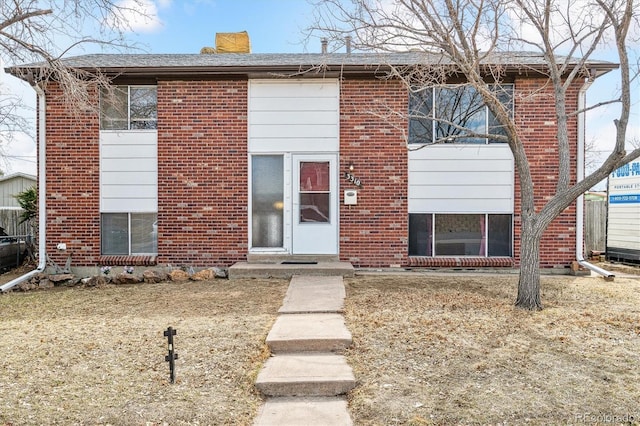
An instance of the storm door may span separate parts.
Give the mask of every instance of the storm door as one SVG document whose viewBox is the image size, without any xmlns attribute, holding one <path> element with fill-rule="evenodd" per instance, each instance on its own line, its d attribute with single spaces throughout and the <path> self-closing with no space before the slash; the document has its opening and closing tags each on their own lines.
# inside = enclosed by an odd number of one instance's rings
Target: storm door
<svg viewBox="0 0 640 426">
<path fill-rule="evenodd" d="M 336 176 L 336 156 L 329 154 L 305 155 L 293 155 L 292 180 L 292 250 L 293 254 L 336 254 L 338 249 L 337 181 Z"/>
</svg>

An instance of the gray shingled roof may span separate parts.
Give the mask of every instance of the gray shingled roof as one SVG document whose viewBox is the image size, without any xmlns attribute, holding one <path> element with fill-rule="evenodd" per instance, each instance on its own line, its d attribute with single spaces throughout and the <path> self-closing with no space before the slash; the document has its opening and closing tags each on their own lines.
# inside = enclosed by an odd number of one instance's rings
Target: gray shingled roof
<svg viewBox="0 0 640 426">
<path fill-rule="evenodd" d="M 396 65 L 411 65 L 417 63 L 436 63 L 442 61 L 442 57 L 438 55 L 414 52 L 396 53 L 309 54 L 236 54 L 230 53 L 220 54 L 99 54 L 79 56 L 65 59 L 63 63 L 74 67 L 101 68 L 188 67 L 265 67 L 325 65 L 370 66 L 384 65 L 390 63 Z M 523 54 L 510 54 L 500 55 L 498 59 L 503 63 L 519 63 L 531 65 L 544 63 L 540 54 Z"/>
<path fill-rule="evenodd" d="M 304 70 L 315 67 L 336 71 L 340 70 L 355 71 L 372 71 L 390 64 L 398 66 L 406 65 L 447 63 L 441 55 L 419 52 L 406 52 L 404 53 L 358 53 L 302 54 L 235 54 L 231 53 L 219 54 L 90 54 L 67 58 L 62 61 L 67 66 L 85 69 L 99 69 L 105 72 L 114 72 L 128 74 L 144 75 L 213 73 L 218 74 L 238 74 L 256 72 L 266 72 Z M 535 69 L 543 66 L 545 62 L 541 54 L 528 52 L 495 53 L 486 63 L 506 65 L 514 69 L 531 68 Z M 7 68 L 7 72 L 17 75 L 26 69 L 42 67 L 43 63 L 33 63 Z M 606 71 L 616 68 L 616 64 L 603 61 L 589 61 L 590 66 Z"/>
</svg>

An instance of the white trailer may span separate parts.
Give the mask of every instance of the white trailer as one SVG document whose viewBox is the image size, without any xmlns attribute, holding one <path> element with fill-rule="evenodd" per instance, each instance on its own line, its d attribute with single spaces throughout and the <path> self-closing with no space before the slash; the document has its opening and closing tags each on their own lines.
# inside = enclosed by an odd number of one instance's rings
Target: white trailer
<svg viewBox="0 0 640 426">
<path fill-rule="evenodd" d="M 610 260 L 625 261 L 636 263 L 640 261 L 640 161 L 635 161 L 619 168 L 611 174 L 608 180 L 608 207 L 607 230 L 606 258 Z"/>
</svg>

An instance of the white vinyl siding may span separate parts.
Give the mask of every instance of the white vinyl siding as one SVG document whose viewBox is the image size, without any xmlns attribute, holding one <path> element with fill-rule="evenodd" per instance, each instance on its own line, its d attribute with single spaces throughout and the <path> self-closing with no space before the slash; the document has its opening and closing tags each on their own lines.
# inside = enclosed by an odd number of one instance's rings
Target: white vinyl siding
<svg viewBox="0 0 640 426">
<path fill-rule="evenodd" d="M 408 204 L 410 213 L 458 213 L 469 214 L 473 213 L 508 214 L 513 213 L 514 175 L 514 162 L 508 145 L 436 145 L 409 152 L 409 173 Z"/>
<path fill-rule="evenodd" d="M 157 131 L 120 132 L 104 131 L 100 133 L 100 201 L 102 213 L 128 212 L 133 213 L 157 212 Z"/>
<path fill-rule="evenodd" d="M 339 148 L 339 85 L 337 79 L 320 79 L 316 80 L 251 80 L 249 88 L 249 149 L 251 153 L 270 152 L 337 152 Z"/>
<path fill-rule="evenodd" d="M 629 258 L 633 259 L 640 255 L 640 161 L 636 161 L 623 166 L 610 174 L 608 184 L 608 198 L 607 243 L 607 248 L 612 248 L 636 251 L 638 252 Z"/>
<path fill-rule="evenodd" d="M 640 252 L 640 205 L 632 205 L 620 206 L 609 205 L 609 211 L 607 241 L 607 246 L 629 250 L 636 250 Z"/>
</svg>

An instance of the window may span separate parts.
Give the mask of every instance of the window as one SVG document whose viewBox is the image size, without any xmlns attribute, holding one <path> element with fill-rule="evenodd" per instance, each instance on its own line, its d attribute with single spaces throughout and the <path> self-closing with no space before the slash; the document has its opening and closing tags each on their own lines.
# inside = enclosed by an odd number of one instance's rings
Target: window
<svg viewBox="0 0 640 426">
<path fill-rule="evenodd" d="M 101 216 L 101 255 L 142 255 L 157 254 L 157 213 L 103 213 Z"/>
<path fill-rule="evenodd" d="M 299 162 L 299 198 L 300 210 L 299 223 L 329 223 L 330 211 L 330 166 L 329 162 Z"/>
<path fill-rule="evenodd" d="M 493 114 L 484 103 L 479 93 L 472 86 L 446 86 L 442 87 L 430 87 L 410 93 L 409 104 L 409 143 L 416 144 L 426 144 L 440 142 L 482 144 L 500 142 L 493 139 L 474 136 L 471 134 L 490 135 L 506 135 L 506 131 Z M 497 97 L 513 115 L 513 84 L 493 85 L 496 92 Z"/>
<path fill-rule="evenodd" d="M 476 256 L 487 257 L 512 256 L 512 216 L 508 214 L 409 214 L 409 256 Z"/>
<path fill-rule="evenodd" d="M 154 86 L 116 86 L 109 90 L 101 90 L 101 130 L 122 130 L 157 129 L 157 88 Z"/>
<path fill-rule="evenodd" d="M 252 194 L 252 247 L 283 247 L 284 199 L 284 157 L 280 155 L 254 155 L 252 159 L 251 168 L 252 178 L 251 182 Z"/>
</svg>

